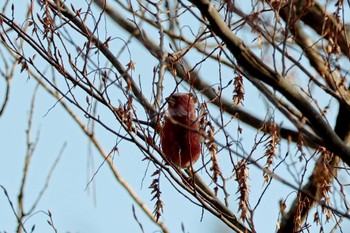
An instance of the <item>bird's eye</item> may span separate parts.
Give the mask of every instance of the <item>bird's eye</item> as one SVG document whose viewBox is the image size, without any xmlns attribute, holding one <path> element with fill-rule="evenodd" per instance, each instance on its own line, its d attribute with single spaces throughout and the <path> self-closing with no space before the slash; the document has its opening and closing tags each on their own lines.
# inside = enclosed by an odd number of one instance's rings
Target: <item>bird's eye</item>
<svg viewBox="0 0 350 233">
<path fill-rule="evenodd" d="M 166 100 L 169 106 L 173 107 L 177 104 L 177 100 L 173 97 L 168 97 Z"/>
</svg>

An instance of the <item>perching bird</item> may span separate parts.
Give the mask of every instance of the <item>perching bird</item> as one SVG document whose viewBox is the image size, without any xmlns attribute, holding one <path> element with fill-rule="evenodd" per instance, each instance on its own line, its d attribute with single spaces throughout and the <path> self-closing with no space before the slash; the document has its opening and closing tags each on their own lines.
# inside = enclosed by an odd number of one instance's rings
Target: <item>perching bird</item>
<svg viewBox="0 0 350 233">
<path fill-rule="evenodd" d="M 199 128 L 199 124 L 195 110 L 195 101 L 193 96 L 188 93 L 175 93 L 166 99 L 169 107 L 167 116 L 161 131 L 161 144 L 163 152 L 172 163 L 182 168 L 186 168 L 193 165 L 199 158 L 201 150 Z"/>
</svg>

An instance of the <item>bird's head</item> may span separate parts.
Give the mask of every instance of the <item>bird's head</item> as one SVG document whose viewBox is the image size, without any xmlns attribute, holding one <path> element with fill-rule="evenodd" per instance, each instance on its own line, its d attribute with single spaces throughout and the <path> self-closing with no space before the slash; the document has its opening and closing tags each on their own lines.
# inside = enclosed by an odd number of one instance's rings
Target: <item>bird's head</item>
<svg viewBox="0 0 350 233">
<path fill-rule="evenodd" d="M 170 116 L 174 117 L 178 117 L 189 116 L 190 118 L 194 118 L 195 116 L 195 106 L 196 100 L 194 96 L 192 94 L 188 93 L 175 93 L 165 99 L 167 102 L 169 107 L 168 110 Z"/>
</svg>

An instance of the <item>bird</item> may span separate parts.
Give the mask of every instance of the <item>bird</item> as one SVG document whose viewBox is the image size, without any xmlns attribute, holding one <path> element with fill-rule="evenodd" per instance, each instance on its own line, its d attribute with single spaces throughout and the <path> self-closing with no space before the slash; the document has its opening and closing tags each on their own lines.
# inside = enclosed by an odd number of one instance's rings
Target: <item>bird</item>
<svg viewBox="0 0 350 233">
<path fill-rule="evenodd" d="M 181 168 L 186 168 L 190 167 L 199 159 L 201 151 L 200 135 L 199 130 L 199 124 L 195 108 L 195 100 L 193 95 L 189 93 L 175 93 L 166 98 L 168 106 L 167 114 L 162 128 L 160 133 L 160 137 L 162 150 L 165 155 L 170 162 Z"/>
</svg>

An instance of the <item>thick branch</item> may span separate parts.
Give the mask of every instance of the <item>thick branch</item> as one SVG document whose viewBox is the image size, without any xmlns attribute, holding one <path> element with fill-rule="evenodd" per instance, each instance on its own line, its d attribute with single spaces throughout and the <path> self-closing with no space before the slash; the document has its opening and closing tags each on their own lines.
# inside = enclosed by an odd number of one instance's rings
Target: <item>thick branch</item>
<svg viewBox="0 0 350 233">
<path fill-rule="evenodd" d="M 336 71 L 331 71 L 329 62 L 322 57 L 315 45 L 315 41 L 308 37 L 300 25 L 298 18 L 304 19 L 308 19 L 303 16 L 303 12 L 295 12 L 289 10 L 289 7 L 284 7 L 279 11 L 280 15 L 287 24 L 289 29 L 293 35 L 297 43 L 302 49 L 305 53 L 311 64 L 319 74 L 326 82 L 331 89 L 336 92 L 342 98 L 338 98 L 338 100 L 344 99 L 346 103 L 350 103 L 350 98 L 346 86 L 341 84 L 342 81 Z M 316 26 L 317 29 L 314 29 L 318 32 L 319 27 L 323 27 L 325 22 L 323 18 L 323 20 L 313 22 L 312 26 Z M 295 6 L 293 5 L 290 7 L 300 9 L 301 8 L 306 11 L 315 8 L 315 6 L 309 7 L 301 6 L 299 5 Z M 326 38 L 333 40 L 337 40 L 335 35 L 331 35 L 329 31 L 331 29 L 327 28 L 324 30 L 330 34 Z M 333 25 L 332 27 L 341 27 L 337 24 L 339 26 Z M 319 20 L 318 16 L 315 20 Z M 340 36 L 344 33 L 339 33 Z M 349 51 L 349 46 L 346 50 Z M 316 9 L 320 10 L 318 6 Z M 304 1 L 300 1 L 299 4 Z M 334 19 L 330 21 L 334 22 Z M 311 11 L 314 12 L 315 9 Z M 302 15 L 297 15 L 299 13 Z M 292 12 L 292 15 L 289 14 Z M 330 36 L 334 36 L 330 38 Z"/>
<path fill-rule="evenodd" d="M 240 121 L 252 127 L 257 129 L 261 129 L 264 124 L 264 120 L 260 119 L 237 106 L 233 106 L 231 102 L 224 99 L 219 100 L 217 95 L 212 89 L 209 84 L 204 81 L 197 72 L 193 71 L 191 73 L 191 78 L 189 79 L 188 75 L 184 70 L 190 70 L 190 67 L 185 59 L 182 65 L 175 63 L 172 68 L 176 70 L 176 75 L 181 79 L 191 84 L 193 88 L 197 89 L 211 101 L 211 103 L 225 110 L 229 114 L 233 116 L 239 116 Z M 160 50 L 158 45 L 144 34 L 142 34 L 136 26 L 128 21 L 120 14 L 117 11 L 102 0 L 95 0 L 94 3 L 102 9 L 121 27 L 131 35 L 132 35 L 155 56 L 160 55 Z M 294 142 L 298 142 L 299 138 L 299 132 L 283 127 L 281 127 L 280 132 L 280 136 L 285 139 L 291 140 Z M 305 144 L 310 147 L 315 148 L 320 141 L 316 138 L 305 137 Z M 173 71 L 169 69 L 170 72 Z"/>
<path fill-rule="evenodd" d="M 341 24 L 339 20 L 335 14 L 327 14 L 325 9 L 318 3 L 314 1 L 310 2 L 311 1 L 295 1 L 296 5 L 297 13 L 300 14 L 300 19 L 314 30 L 320 35 L 328 39 L 332 38 L 336 44 L 338 44 L 343 54 L 349 58 L 350 58 L 350 38 L 345 25 Z"/>
<path fill-rule="evenodd" d="M 339 155 L 344 162 L 350 165 L 350 150 L 341 140 L 318 112 L 294 87 L 290 82 L 282 77 L 271 69 L 265 64 L 244 45 L 243 41 L 233 34 L 229 27 L 225 23 L 218 12 L 208 0 L 203 0 L 199 1 L 192 1 L 200 10 L 202 14 L 209 21 L 211 29 L 225 42 L 228 48 L 235 57 L 239 65 L 245 69 L 247 73 L 261 81 L 266 83 L 281 93 L 301 112 L 307 117 L 311 124 L 313 129 L 319 136 L 323 138 L 325 145 L 329 151 Z"/>
<path fill-rule="evenodd" d="M 327 169 L 330 172 L 325 172 L 323 160 L 322 155 L 318 160 L 315 166 L 314 171 L 310 177 L 308 178 L 308 182 L 302 187 L 301 191 L 294 201 L 292 202 L 291 207 L 288 212 L 283 215 L 278 233 L 283 233 L 294 232 L 293 229 L 298 230 L 296 227 L 297 223 L 295 219 L 298 214 L 298 221 L 303 222 L 310 210 L 316 203 L 315 199 L 309 198 L 307 194 L 315 197 L 319 196 L 320 188 L 320 182 L 326 182 L 330 184 L 336 175 L 338 165 L 340 161 L 339 157 L 333 154 L 331 161 L 329 161 Z M 335 131 L 343 141 L 347 144 L 350 142 L 350 121 L 349 117 L 350 113 L 348 109 L 340 106 L 339 112 L 336 123 Z M 306 201 L 304 200 L 308 200 L 308 205 L 303 205 L 302 211 L 298 210 L 299 206 L 299 202 Z"/>
</svg>

